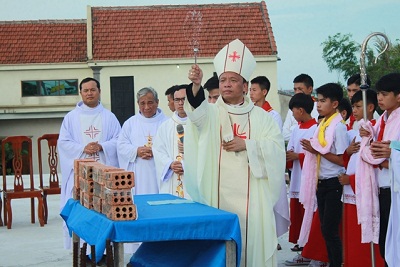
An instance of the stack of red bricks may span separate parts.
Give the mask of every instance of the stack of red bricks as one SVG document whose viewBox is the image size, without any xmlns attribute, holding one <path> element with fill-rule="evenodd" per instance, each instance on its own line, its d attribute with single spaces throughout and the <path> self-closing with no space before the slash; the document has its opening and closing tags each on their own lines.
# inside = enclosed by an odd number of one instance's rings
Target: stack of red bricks
<svg viewBox="0 0 400 267">
<path fill-rule="evenodd" d="M 74 182 L 73 195 L 74 199 L 80 200 L 80 203 L 87 208 L 92 209 L 104 214 L 111 220 L 134 220 L 137 218 L 137 214 L 133 196 L 131 192 L 131 188 L 134 187 L 134 173 L 123 169 L 119 169 L 115 167 L 106 166 L 91 159 L 79 159 L 74 161 Z"/>
</svg>

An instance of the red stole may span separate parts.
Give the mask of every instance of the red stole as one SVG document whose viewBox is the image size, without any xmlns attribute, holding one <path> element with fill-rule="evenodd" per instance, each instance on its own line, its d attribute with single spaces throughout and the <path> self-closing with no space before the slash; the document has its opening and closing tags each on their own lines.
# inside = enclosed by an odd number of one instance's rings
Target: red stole
<svg viewBox="0 0 400 267">
<path fill-rule="evenodd" d="M 377 141 L 382 141 L 383 136 L 385 127 L 386 125 L 386 123 L 383 116 L 382 115 L 380 127 L 377 139 Z"/>
<path fill-rule="evenodd" d="M 347 126 L 347 129 L 348 131 L 352 129 L 355 121 L 356 121 L 356 120 L 353 114 L 351 114 L 349 118 L 349 124 L 345 125 Z"/>
<path fill-rule="evenodd" d="M 263 109 L 268 112 L 272 111 L 273 109 L 267 100 L 262 106 Z"/>
</svg>

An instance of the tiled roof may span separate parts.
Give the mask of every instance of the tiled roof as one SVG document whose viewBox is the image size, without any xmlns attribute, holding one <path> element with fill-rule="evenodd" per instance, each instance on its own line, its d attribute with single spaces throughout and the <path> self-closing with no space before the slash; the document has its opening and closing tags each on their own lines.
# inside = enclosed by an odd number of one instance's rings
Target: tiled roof
<svg viewBox="0 0 400 267">
<path fill-rule="evenodd" d="M 22 21 L 0 22 L 0 64 L 43 63 L 47 63 L 86 62 L 86 20 L 41 20 L 37 21 Z"/>
<path fill-rule="evenodd" d="M 214 4 L 202 5 L 167 5 L 131 7 L 92 7 L 93 37 L 93 60 L 155 59 L 160 58 L 185 58 L 193 56 L 193 48 L 190 41 L 193 35 L 198 36 L 199 50 L 198 57 L 213 57 L 224 45 L 237 38 L 247 45 L 254 55 L 273 55 L 277 53 L 277 49 L 265 2 L 255 3 Z M 199 26 L 199 14 L 201 12 L 201 25 Z"/>
<path fill-rule="evenodd" d="M 224 45 L 237 38 L 247 45 L 254 55 L 264 56 L 277 54 L 277 49 L 265 2 L 256 3 L 241 3 L 197 5 L 172 5 L 117 7 L 92 7 L 92 18 L 93 60 L 116 60 L 188 58 L 193 56 L 192 35 L 198 41 L 199 47 L 198 57 L 213 57 Z M 22 21 L 0 22 L 0 64 L 59 63 L 87 62 L 86 20 L 52 20 L 46 21 Z"/>
</svg>

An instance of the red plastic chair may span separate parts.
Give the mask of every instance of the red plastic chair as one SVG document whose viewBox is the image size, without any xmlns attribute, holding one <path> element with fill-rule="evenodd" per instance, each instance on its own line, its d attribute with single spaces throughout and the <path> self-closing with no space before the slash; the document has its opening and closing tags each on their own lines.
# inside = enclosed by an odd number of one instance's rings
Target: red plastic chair
<svg viewBox="0 0 400 267">
<path fill-rule="evenodd" d="M 6 224 L 8 229 L 11 229 L 12 221 L 12 214 L 11 199 L 31 198 L 31 223 L 35 223 L 35 219 L 34 208 L 35 210 L 34 198 L 38 198 L 38 215 L 40 226 L 44 227 L 43 208 L 43 199 L 41 190 L 34 187 L 32 156 L 32 140 L 26 136 L 12 136 L 4 138 L 1 143 L 2 149 L 3 194 L 4 214 L 4 224 Z M 14 171 L 13 184 L 12 188 L 7 187 L 7 178 L 6 169 L 6 158 L 5 147 L 7 143 L 11 145 L 13 155 L 12 162 L 12 166 Z M 27 149 L 29 180 L 29 186 L 25 187 L 23 179 L 23 169 L 25 169 L 23 157 L 23 145 L 26 144 Z"/>
<path fill-rule="evenodd" d="M 44 221 L 47 225 L 48 216 L 47 195 L 57 194 L 61 194 L 61 186 L 60 188 L 58 173 L 57 168 L 58 164 L 57 143 L 59 134 L 44 134 L 43 136 L 39 137 L 37 141 L 38 145 L 38 158 L 40 183 L 40 187 L 39 187 L 42 191 L 43 195 L 44 215 Z M 49 167 L 50 175 L 49 173 L 48 185 L 44 185 L 43 174 L 42 150 L 42 146 L 41 144 L 42 140 L 47 140 L 48 149 L 48 153 L 47 162 Z"/>
</svg>

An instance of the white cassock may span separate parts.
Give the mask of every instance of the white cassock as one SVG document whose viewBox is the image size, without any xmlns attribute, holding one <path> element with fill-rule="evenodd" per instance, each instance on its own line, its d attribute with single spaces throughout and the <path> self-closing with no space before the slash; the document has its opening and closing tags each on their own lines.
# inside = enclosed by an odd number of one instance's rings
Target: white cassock
<svg viewBox="0 0 400 267">
<path fill-rule="evenodd" d="M 398 265 L 400 261 L 400 232 L 399 228 L 400 208 L 400 148 L 400 141 L 395 141 L 397 142 L 392 141 L 391 147 L 395 147 L 391 149 L 391 155 L 390 159 L 389 166 L 391 173 L 391 204 L 389 220 L 386 238 L 385 249 L 385 259 L 389 267 L 399 266 Z"/>
<path fill-rule="evenodd" d="M 161 110 L 158 108 L 156 114 L 150 118 L 146 118 L 140 113 L 131 117 L 123 124 L 121 133 L 119 137 L 117 146 L 118 150 L 119 167 L 130 171 L 134 171 L 135 181 L 134 194 L 159 194 L 159 182 L 156 176 L 154 157 L 148 160 L 137 157 L 137 148 L 146 145 L 152 146 L 153 141 L 159 127 L 167 118 Z"/>
<path fill-rule="evenodd" d="M 285 170 L 285 153 L 283 137 L 279 128 L 271 116 L 265 116 L 265 111 L 258 107 L 256 108 L 246 95 L 244 104 L 239 106 L 230 106 L 225 104 L 220 97 L 214 105 L 204 101 L 192 112 L 188 112 L 191 108 L 185 103 L 189 119 L 186 126 L 185 139 L 185 179 L 188 191 L 193 200 L 238 214 L 241 228 L 242 243 L 241 266 L 277 266 L 276 252 L 277 244 L 276 229 L 273 208 L 279 197 L 283 182 L 282 175 Z M 244 139 L 246 144 L 246 150 L 239 152 L 228 152 L 222 149 L 222 140 L 231 141 L 235 135 Z"/>
<path fill-rule="evenodd" d="M 117 150 L 117 141 L 121 128 L 119 122 L 113 113 L 103 107 L 101 103 L 95 108 L 87 107 L 82 101 L 77 104 L 75 109 L 71 111 L 65 116 L 61 126 L 58 142 L 58 150 L 60 158 L 60 164 L 62 176 L 61 195 L 61 199 L 60 206 L 62 210 L 69 198 L 72 198 L 72 191 L 74 184 L 74 174 L 73 165 L 75 159 L 89 158 L 93 158 L 97 161 L 106 165 L 118 167 Z M 103 150 L 93 155 L 88 155 L 83 152 L 85 146 L 91 142 L 97 142 L 102 145 Z M 71 245 L 71 240 L 66 226 L 64 223 L 65 237 L 65 248 L 70 249 Z"/>
<path fill-rule="evenodd" d="M 348 184 L 343 186 L 342 201 L 344 203 L 349 204 L 356 205 L 356 196 L 350 184 Z M 354 175 L 356 172 L 356 168 L 359 163 L 360 157 L 359 151 L 355 152 L 351 156 L 347 165 L 346 172 L 347 175 Z M 349 144 L 350 146 L 350 144 L 355 137 L 355 142 L 361 142 L 361 136 L 360 136 L 358 131 L 352 130 L 348 130 L 347 132 Z"/>
<path fill-rule="evenodd" d="M 177 160 L 178 155 L 181 156 L 178 150 L 178 140 L 177 125 L 181 124 L 185 130 L 187 118 L 180 118 L 175 111 L 171 118 L 164 122 L 158 129 L 154 142 L 153 149 L 157 178 L 160 182 L 160 193 L 164 193 L 179 196 L 177 190 L 183 190 L 183 197 L 190 200 L 190 198 L 186 190 L 184 179 L 184 175 L 179 176 L 170 169 L 170 166 L 172 162 Z"/>
</svg>

